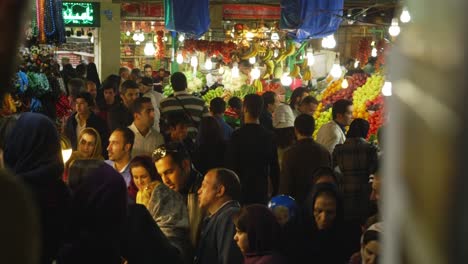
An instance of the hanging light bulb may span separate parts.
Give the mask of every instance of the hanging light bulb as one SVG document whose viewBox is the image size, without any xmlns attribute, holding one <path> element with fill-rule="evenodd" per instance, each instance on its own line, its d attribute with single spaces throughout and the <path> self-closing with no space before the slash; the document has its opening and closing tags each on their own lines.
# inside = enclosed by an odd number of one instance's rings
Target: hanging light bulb
<svg viewBox="0 0 468 264">
<path fill-rule="evenodd" d="M 281 78 L 280 81 L 281 79 L 281 84 L 284 86 L 290 86 L 292 83 L 292 79 L 290 75 L 289 76 L 289 71 L 285 73 L 284 73 Z"/>
<path fill-rule="evenodd" d="M 239 69 L 237 63 L 234 63 L 232 68 L 231 73 L 232 78 L 238 78 L 239 76 Z"/>
<path fill-rule="evenodd" d="M 326 38 L 323 38 L 321 43 L 323 48 L 328 48 L 329 46 L 329 42 L 328 37 L 324 37 Z"/>
<path fill-rule="evenodd" d="M 400 33 L 400 28 L 398 23 L 398 19 L 397 18 L 393 18 L 392 21 L 391 25 L 389 29 L 389 34 L 394 37 L 398 36 Z"/>
<path fill-rule="evenodd" d="M 192 55 L 190 62 L 191 66 L 196 68 L 198 65 L 198 58 L 194 55 L 193 57 Z"/>
<path fill-rule="evenodd" d="M 377 49 L 374 47 L 371 52 L 371 56 L 373 57 L 377 57 Z"/>
<path fill-rule="evenodd" d="M 336 41 L 334 37 L 334 35 L 330 35 L 329 38 L 329 48 L 332 49 L 336 47 Z"/>
<path fill-rule="evenodd" d="M 336 79 L 341 78 L 342 74 L 342 68 L 341 68 L 339 60 L 338 55 L 337 55 L 334 63 L 331 69 L 330 74 L 332 77 Z"/>
<path fill-rule="evenodd" d="M 179 42 L 183 42 L 185 39 L 185 38 L 183 34 L 180 34 L 179 39 L 178 37 Z"/>
<path fill-rule="evenodd" d="M 306 58 L 307 56 L 307 64 L 308 66 L 312 66 L 314 64 L 315 60 L 314 56 L 313 51 L 312 49 L 307 49 Z"/>
<path fill-rule="evenodd" d="M 344 90 L 345 89 L 349 87 L 349 85 L 348 81 L 345 77 L 342 82 L 341 86 Z"/>
<path fill-rule="evenodd" d="M 392 83 L 390 81 L 386 81 L 384 84 L 383 88 L 382 89 L 382 94 L 385 96 L 391 96 L 392 94 Z"/>
<path fill-rule="evenodd" d="M 207 58 L 205 62 L 205 66 L 204 64 L 206 70 L 211 70 L 213 66 L 211 59 L 212 58 Z"/>
<path fill-rule="evenodd" d="M 135 42 L 139 41 L 139 33 L 135 32 L 132 38 Z"/>
<path fill-rule="evenodd" d="M 374 39 L 371 43 L 371 46 L 374 47 L 375 46 L 375 42 Z"/>
<path fill-rule="evenodd" d="M 92 43 L 94 43 L 94 36 L 91 36 L 90 41 Z"/>
<path fill-rule="evenodd" d="M 258 65 L 254 65 L 256 66 L 251 70 L 250 76 L 251 75 L 252 80 L 255 80 L 260 78 L 260 70 L 258 69 Z"/>
<path fill-rule="evenodd" d="M 403 23 L 407 23 L 411 21 L 411 16 L 407 8 L 408 7 L 403 7 L 403 9 L 400 17 L 400 21 Z"/>
<path fill-rule="evenodd" d="M 250 57 L 249 60 L 250 65 L 251 64 L 255 64 L 256 62 L 256 57 L 254 56 L 255 57 Z"/>
<path fill-rule="evenodd" d="M 140 41 L 135 41 L 137 42 L 134 44 L 139 45 L 141 44 Z"/>
<path fill-rule="evenodd" d="M 348 8 L 347 15 L 348 18 L 352 16 L 352 11 L 353 10 L 349 9 Z"/>
<path fill-rule="evenodd" d="M 164 36 L 163 39 L 164 42 L 167 42 L 168 39 L 167 36 Z"/>
<path fill-rule="evenodd" d="M 184 60 L 183 56 L 180 52 L 177 54 L 176 61 L 178 64 L 182 64 Z"/>
<path fill-rule="evenodd" d="M 154 45 L 152 41 L 149 41 L 145 44 L 144 53 L 147 56 L 152 56 L 154 55 L 156 51 Z"/>
<path fill-rule="evenodd" d="M 130 36 L 131 34 L 131 32 L 127 30 L 126 32 L 126 36 Z"/>
<path fill-rule="evenodd" d="M 278 57 L 279 53 L 278 49 L 275 49 L 274 52 L 273 57 L 276 58 Z"/>
<path fill-rule="evenodd" d="M 271 35 L 271 40 L 275 42 L 279 40 L 280 38 L 279 39 L 279 34 L 277 32 L 273 32 Z"/>
<path fill-rule="evenodd" d="M 354 64 L 354 68 L 358 68 L 358 67 L 360 63 L 357 59 Z"/>
<path fill-rule="evenodd" d="M 246 37 L 248 41 L 249 39 L 249 41 L 253 39 L 254 38 L 254 34 L 253 33 L 249 31 L 249 32 L 246 33 Z"/>
<path fill-rule="evenodd" d="M 363 18 L 367 17 L 367 11 L 365 10 L 362 15 L 362 17 L 365 17 Z"/>
<path fill-rule="evenodd" d="M 138 41 L 143 42 L 145 39 L 144 33 L 140 33 L 138 37 Z"/>
</svg>

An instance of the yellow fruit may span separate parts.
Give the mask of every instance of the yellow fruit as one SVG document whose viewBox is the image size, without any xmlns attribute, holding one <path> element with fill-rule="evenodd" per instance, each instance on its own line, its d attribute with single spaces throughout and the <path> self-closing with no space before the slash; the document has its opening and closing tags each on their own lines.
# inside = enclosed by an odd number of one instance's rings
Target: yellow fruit
<svg viewBox="0 0 468 264">
<path fill-rule="evenodd" d="M 294 68 L 292 72 L 290 72 L 290 76 L 293 77 L 295 77 L 299 76 L 300 72 L 300 68 L 297 64 L 293 66 L 295 67 Z"/>
</svg>

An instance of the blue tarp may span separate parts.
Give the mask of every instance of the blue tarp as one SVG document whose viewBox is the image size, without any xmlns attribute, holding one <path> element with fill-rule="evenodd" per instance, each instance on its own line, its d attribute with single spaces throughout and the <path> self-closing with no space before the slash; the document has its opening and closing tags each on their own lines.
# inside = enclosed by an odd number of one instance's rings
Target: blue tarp
<svg viewBox="0 0 468 264">
<path fill-rule="evenodd" d="M 165 26 L 167 30 L 186 34 L 190 37 L 198 38 L 208 31 L 210 23 L 209 4 L 209 0 L 164 0 L 165 20 Z"/>
<path fill-rule="evenodd" d="M 342 20 L 344 1 L 345 0 L 281 0 L 281 15 L 280 28 L 291 31 L 290 35 L 297 41 L 302 41 L 308 39 L 322 38 L 333 34 L 338 28 Z"/>
</svg>

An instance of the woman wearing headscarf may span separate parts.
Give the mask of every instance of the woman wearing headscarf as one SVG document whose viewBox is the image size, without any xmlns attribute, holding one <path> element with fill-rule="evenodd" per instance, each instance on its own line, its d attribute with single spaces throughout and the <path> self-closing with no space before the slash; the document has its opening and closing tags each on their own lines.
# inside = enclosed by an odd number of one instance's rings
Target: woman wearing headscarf
<svg viewBox="0 0 468 264">
<path fill-rule="evenodd" d="M 284 257 L 279 254 L 280 236 L 280 227 L 274 215 L 266 206 L 258 204 L 254 204 L 243 207 L 233 218 L 236 228 L 236 233 L 234 238 L 244 257 L 244 264 L 282 264 L 287 263 Z"/>
<path fill-rule="evenodd" d="M 24 182 L 31 192 L 34 200 L 38 209 L 42 236 L 41 240 L 42 244 L 41 263 L 51 263 L 56 256 L 59 247 L 63 240 L 64 230 L 64 224 L 67 217 L 70 195 L 65 185 L 61 179 L 64 167 L 58 133 L 52 121 L 43 115 L 35 113 L 23 113 L 16 122 L 16 124 L 7 137 L 4 154 L 5 164 Z"/>
<path fill-rule="evenodd" d="M 98 74 L 96 65 L 94 62 L 90 62 L 86 67 L 87 67 L 87 71 L 86 79 L 95 83 L 98 88 L 102 85 L 101 84 L 100 79 Z"/>
<path fill-rule="evenodd" d="M 334 184 L 324 183 L 315 185 L 312 191 L 306 201 L 303 210 L 304 214 L 303 223 L 304 236 L 301 251 L 299 254 L 303 255 L 302 259 L 308 259 L 315 263 L 340 264 L 345 263 L 349 258 L 351 254 L 346 254 L 346 237 L 343 236 L 343 212 L 342 201 Z"/>
<path fill-rule="evenodd" d="M 360 252 L 358 252 L 351 257 L 349 264 L 377 264 L 381 250 L 381 246 L 380 242 L 382 233 L 382 222 L 378 222 L 367 229 L 364 233 L 361 238 L 361 247 Z"/>
<path fill-rule="evenodd" d="M 126 185 L 121 175 L 112 168 L 103 162 L 96 168 L 96 161 L 88 160 L 82 162 L 90 162 L 90 169 L 86 168 L 86 164 L 82 164 L 81 173 L 73 173 L 71 168 L 70 178 L 72 194 L 71 211 L 67 239 L 59 254 L 58 263 L 121 263 L 121 255 L 120 242 L 126 219 L 127 201 L 127 194 Z"/>
</svg>

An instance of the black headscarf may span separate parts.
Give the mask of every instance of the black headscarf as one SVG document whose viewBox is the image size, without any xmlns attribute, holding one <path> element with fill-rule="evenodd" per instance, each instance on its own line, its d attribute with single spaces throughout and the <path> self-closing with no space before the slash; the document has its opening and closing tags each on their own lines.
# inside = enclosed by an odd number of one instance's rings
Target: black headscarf
<svg viewBox="0 0 468 264">
<path fill-rule="evenodd" d="M 314 260 L 314 263 L 328 263 L 332 264 L 337 263 L 344 263 L 347 259 L 345 252 L 343 240 L 343 224 L 344 226 L 343 205 L 342 200 L 335 185 L 328 183 L 322 183 L 314 186 L 312 191 L 306 201 L 303 208 L 304 216 L 304 241 L 304 253 L 309 255 L 309 259 Z M 330 228 L 326 230 L 318 230 L 318 228 L 314 216 L 314 205 L 316 200 L 322 192 L 333 196 L 336 200 L 336 216 L 334 222 Z"/>
<path fill-rule="evenodd" d="M 6 165 L 18 176 L 24 180 L 28 185 L 42 186 L 54 180 L 60 179 L 63 172 L 64 166 L 61 154 L 61 149 L 59 136 L 55 126 L 52 121 L 42 114 L 32 113 L 23 113 L 19 118 L 15 126 L 7 137 L 5 144 L 4 156 Z"/>
<path fill-rule="evenodd" d="M 33 195 L 33 199 L 39 210 L 42 237 L 42 241 L 41 263 L 49 263 L 54 259 L 63 240 L 65 224 L 68 211 L 69 193 L 61 178 L 64 166 L 61 155 L 61 150 L 59 136 L 55 127 L 51 120 L 42 114 L 32 113 L 23 113 L 19 118 L 9 134 L 6 138 L 4 156 L 5 163 L 29 188 Z"/>
<path fill-rule="evenodd" d="M 92 62 L 87 65 L 87 80 L 91 81 L 95 83 L 97 88 L 99 89 L 101 85 L 99 76 L 97 70 L 96 64 Z"/>
<path fill-rule="evenodd" d="M 68 263 L 120 263 L 120 241 L 125 222 L 127 206 L 127 193 L 125 181 L 121 175 L 108 165 L 103 163 L 101 166 L 82 177 L 80 183 L 74 187 L 72 196 L 70 220 L 66 245 L 60 250 L 59 258 L 59 262 Z"/>
</svg>

